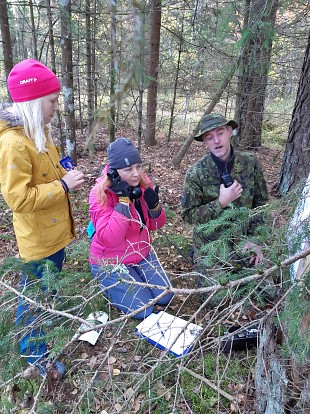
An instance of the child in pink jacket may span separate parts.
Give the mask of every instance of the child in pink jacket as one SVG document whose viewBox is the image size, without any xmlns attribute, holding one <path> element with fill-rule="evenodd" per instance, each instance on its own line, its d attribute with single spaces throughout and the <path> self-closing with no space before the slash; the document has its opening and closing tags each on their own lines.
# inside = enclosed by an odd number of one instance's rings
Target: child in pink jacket
<svg viewBox="0 0 310 414">
<path fill-rule="evenodd" d="M 166 216 L 164 210 L 159 203 L 158 191 L 153 189 L 151 182 L 142 169 L 142 160 L 138 150 L 128 138 L 120 138 L 109 145 L 107 152 L 109 164 L 90 192 L 90 215 L 95 231 L 92 239 L 90 251 L 91 274 L 98 279 L 104 293 L 114 305 L 123 312 L 128 313 L 135 311 L 147 304 L 166 290 L 167 294 L 158 300 L 156 304 L 167 305 L 173 296 L 169 291 L 171 284 L 169 278 L 162 267 L 152 249 L 152 240 L 150 231 L 161 228 L 166 223 Z M 143 319 L 154 311 L 154 304 L 133 316 L 138 319 Z M 149 287 L 139 285 L 135 282 L 143 284 L 148 283 Z"/>
</svg>

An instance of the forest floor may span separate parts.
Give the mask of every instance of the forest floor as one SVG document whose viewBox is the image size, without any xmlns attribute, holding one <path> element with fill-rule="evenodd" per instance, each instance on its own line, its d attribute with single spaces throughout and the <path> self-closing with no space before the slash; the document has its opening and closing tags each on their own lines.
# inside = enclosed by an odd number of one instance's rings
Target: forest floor
<svg viewBox="0 0 310 414">
<path fill-rule="evenodd" d="M 171 359 L 163 359 L 162 364 L 152 368 L 152 362 L 162 359 L 162 353 L 148 344 L 144 345 L 133 335 L 134 325 L 127 323 L 122 327 L 121 334 L 119 325 L 110 325 L 94 347 L 83 342 L 71 348 L 65 356 L 67 365 L 71 366 L 68 377 L 53 389 L 53 395 L 45 398 L 55 404 L 64 404 L 67 408 L 55 408 L 53 413 L 71 413 L 69 406 L 74 406 L 74 412 L 87 413 L 150 413 L 154 414 L 183 413 L 203 413 L 207 414 L 231 412 L 254 413 L 253 402 L 255 397 L 253 389 L 253 377 L 249 377 L 249 369 L 245 369 L 242 380 L 231 382 L 225 385 L 232 395 L 238 393 L 239 408 L 235 408 L 231 400 L 227 406 L 219 402 L 218 393 L 210 397 L 190 376 L 182 376 L 177 394 L 174 387 L 176 375 L 181 377 L 181 370 L 172 375 Z M 158 137 L 157 145 L 147 149 L 143 146 L 141 153 L 145 169 L 152 182 L 160 186 L 160 198 L 169 215 L 163 234 L 167 242 L 160 244 L 157 253 L 161 262 L 178 287 L 193 287 L 191 278 L 179 278 L 180 274 L 187 275 L 193 270 L 188 259 L 187 251 L 191 236 L 191 227 L 183 223 L 180 214 L 180 200 L 184 176 L 188 168 L 206 153 L 203 144 L 193 142 L 177 169 L 171 163 L 184 142 L 172 141 L 168 144 L 163 137 Z M 86 229 L 89 219 L 87 207 L 89 191 L 106 163 L 106 148 L 109 142 L 107 132 L 103 129 L 97 132 L 95 139 L 95 156 L 91 160 L 88 154 L 83 154 L 84 137 L 80 134 L 78 138 L 78 168 L 84 172 L 86 178 L 84 187 L 80 192 L 72 195 L 73 209 L 79 238 L 87 240 Z M 0 262 L 8 256 L 19 256 L 11 222 L 11 211 L 5 208 L 0 214 Z M 281 154 L 279 150 L 263 146 L 256 153 L 263 168 L 268 187 L 270 191 L 276 182 L 281 164 Z M 195 298 L 190 299 L 174 298 L 170 307 L 170 312 L 180 309 L 179 316 L 187 318 L 197 310 L 199 303 Z M 202 399 L 214 398 L 213 409 L 204 408 L 201 402 L 196 402 L 192 394 L 189 398 L 188 393 L 199 394 Z M 89 374 L 100 365 L 100 361 L 105 354 L 109 355 L 105 368 L 96 372 L 95 379 Z M 244 368 L 249 362 L 243 364 L 244 360 L 255 359 L 255 351 L 251 354 L 241 353 L 237 358 Z M 82 376 L 82 372 L 87 372 L 87 379 L 92 382 L 92 394 L 90 403 L 88 383 Z M 126 131 L 118 131 L 116 136 L 127 136 L 136 141 L 132 135 Z M 119 317 L 119 312 L 115 309 L 110 310 L 110 319 Z M 187 385 L 184 380 L 194 384 L 192 390 L 186 390 Z M 78 407 L 82 399 L 88 408 L 82 409 Z M 137 392 L 135 385 L 140 381 L 142 385 Z M 275 220 L 281 220 L 280 212 L 276 213 Z M 76 263 L 76 274 L 80 272 L 77 258 Z M 197 367 L 199 359 L 193 362 L 192 368 Z M 203 364 L 207 364 L 205 355 Z M 101 388 L 101 382 L 106 385 Z"/>
</svg>

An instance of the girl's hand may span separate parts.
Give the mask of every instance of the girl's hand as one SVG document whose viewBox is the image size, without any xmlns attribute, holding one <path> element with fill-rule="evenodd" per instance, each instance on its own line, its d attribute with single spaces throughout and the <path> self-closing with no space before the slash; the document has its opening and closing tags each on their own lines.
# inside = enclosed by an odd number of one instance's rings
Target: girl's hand
<svg viewBox="0 0 310 414">
<path fill-rule="evenodd" d="M 84 173 L 76 169 L 72 169 L 74 170 L 67 171 L 69 172 L 63 176 L 62 179 L 65 183 L 67 186 L 69 190 L 80 189 L 85 180 L 84 179 Z"/>
<path fill-rule="evenodd" d="M 119 176 L 114 179 L 113 178 L 111 189 L 116 193 L 118 197 L 126 197 L 130 198 L 130 192 L 131 188 L 130 187 L 126 182 L 122 181 L 121 180 L 120 176 Z"/>
<path fill-rule="evenodd" d="M 147 204 L 149 209 L 153 210 L 158 208 L 159 204 L 159 198 L 158 194 L 159 188 L 160 187 L 156 186 L 154 191 L 153 189 L 149 187 L 145 190 L 144 195 L 144 200 L 145 200 Z"/>
</svg>

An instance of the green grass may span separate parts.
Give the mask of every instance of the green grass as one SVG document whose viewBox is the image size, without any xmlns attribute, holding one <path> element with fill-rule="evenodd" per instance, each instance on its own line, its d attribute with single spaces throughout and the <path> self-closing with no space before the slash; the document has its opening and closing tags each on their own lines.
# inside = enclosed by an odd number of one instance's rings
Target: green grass
<svg viewBox="0 0 310 414">
<path fill-rule="evenodd" d="M 162 362 L 160 366 L 157 367 L 141 386 L 140 392 L 144 394 L 145 398 L 144 399 L 145 403 L 141 407 L 139 412 L 144 413 L 148 408 L 152 407 L 151 414 L 167 414 L 171 413 L 171 405 L 169 402 L 170 398 L 173 398 L 169 390 L 175 383 L 175 371 L 171 368 L 171 363 L 167 362 Z"/>
<path fill-rule="evenodd" d="M 242 360 L 237 357 L 228 359 L 223 355 L 210 354 L 205 355 L 203 362 L 203 366 L 194 363 L 191 369 L 214 383 L 220 388 L 230 394 L 229 385 L 244 384 L 250 370 L 254 370 L 254 358 L 249 355 Z M 195 414 L 215 414 L 219 412 L 218 407 L 223 410 L 228 410 L 230 406 L 230 401 L 219 395 L 217 391 L 192 376 L 187 372 L 183 371 L 181 377 L 181 384 L 183 388 L 186 399 Z M 220 382 L 217 381 L 221 378 Z"/>
<path fill-rule="evenodd" d="M 191 240 L 186 238 L 181 234 L 176 234 L 162 235 L 159 233 L 155 239 L 154 237 L 153 243 L 155 250 L 157 249 L 166 248 L 170 248 L 173 246 L 178 252 L 180 254 L 186 257 L 188 256 L 188 253 L 191 246 L 192 242 Z"/>
</svg>

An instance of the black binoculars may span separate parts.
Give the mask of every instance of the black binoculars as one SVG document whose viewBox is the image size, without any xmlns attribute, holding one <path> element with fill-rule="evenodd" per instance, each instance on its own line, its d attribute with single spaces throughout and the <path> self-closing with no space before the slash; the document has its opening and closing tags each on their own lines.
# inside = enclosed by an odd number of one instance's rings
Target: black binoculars
<svg viewBox="0 0 310 414">
<path fill-rule="evenodd" d="M 140 198 L 142 195 L 142 191 L 139 186 L 135 187 L 132 187 L 128 185 L 129 197 L 132 200 Z M 113 182 L 119 175 L 116 169 L 114 169 L 110 168 L 107 173 L 108 178 Z"/>
<path fill-rule="evenodd" d="M 227 188 L 231 186 L 233 184 L 234 180 L 232 176 L 228 173 L 222 173 L 221 178 L 223 185 L 224 183 L 225 188 Z"/>
</svg>

